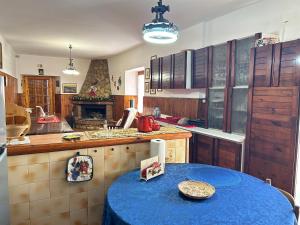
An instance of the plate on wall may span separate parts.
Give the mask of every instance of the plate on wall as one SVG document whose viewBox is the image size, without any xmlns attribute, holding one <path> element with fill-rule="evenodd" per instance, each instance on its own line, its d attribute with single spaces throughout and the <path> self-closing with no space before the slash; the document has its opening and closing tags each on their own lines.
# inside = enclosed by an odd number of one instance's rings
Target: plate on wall
<svg viewBox="0 0 300 225">
<path fill-rule="evenodd" d="M 189 180 L 185 181 L 182 181 L 182 182 L 178 184 L 178 188 L 181 193 L 185 196 L 192 199 L 207 199 L 213 196 L 216 190 L 215 191 L 215 187 L 205 182 Z"/>
</svg>

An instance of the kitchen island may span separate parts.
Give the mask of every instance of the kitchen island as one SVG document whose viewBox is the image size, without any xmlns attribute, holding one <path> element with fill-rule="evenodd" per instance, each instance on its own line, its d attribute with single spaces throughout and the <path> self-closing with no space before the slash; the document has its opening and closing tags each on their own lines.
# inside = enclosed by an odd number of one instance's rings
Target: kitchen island
<svg viewBox="0 0 300 225">
<path fill-rule="evenodd" d="M 141 159 L 142 160 L 150 157 L 150 140 L 159 138 L 166 140 L 166 161 L 170 163 L 181 163 L 188 162 L 189 144 L 190 132 L 174 128 L 167 128 L 163 127 L 160 131 L 145 134 L 137 132 L 136 129 L 107 131 L 86 132 L 80 133 L 82 136 L 80 140 L 72 142 L 62 140 L 63 134 L 54 134 L 29 136 L 30 144 L 8 146 L 8 167 L 11 219 L 13 225 L 29 224 L 33 225 L 38 224 L 87 224 L 91 225 L 96 224 L 101 224 L 102 211 L 106 192 L 108 188 L 115 179 L 126 172 L 139 167 Z M 65 171 L 67 160 L 78 152 L 82 155 L 88 155 L 92 156 L 94 163 L 93 179 L 89 182 L 75 183 L 67 183 Z"/>
</svg>

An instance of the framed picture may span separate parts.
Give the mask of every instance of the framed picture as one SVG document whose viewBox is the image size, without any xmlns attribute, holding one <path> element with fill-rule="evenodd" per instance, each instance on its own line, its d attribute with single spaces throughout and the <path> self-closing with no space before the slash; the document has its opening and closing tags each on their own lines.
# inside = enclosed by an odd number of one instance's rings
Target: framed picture
<svg viewBox="0 0 300 225">
<path fill-rule="evenodd" d="M 3 69 L 3 64 L 2 51 L 2 43 L 0 43 L 0 69 Z"/>
<path fill-rule="evenodd" d="M 74 94 L 78 93 L 77 92 L 77 83 L 63 83 L 62 86 L 63 93 Z"/>
<path fill-rule="evenodd" d="M 150 83 L 149 82 L 145 82 L 145 93 L 149 93 L 150 89 Z"/>
<path fill-rule="evenodd" d="M 38 74 L 40 75 L 44 75 L 44 69 L 40 68 L 39 70 L 38 68 Z"/>
<path fill-rule="evenodd" d="M 150 79 L 150 68 L 146 68 L 145 71 L 145 79 Z"/>
<path fill-rule="evenodd" d="M 150 94 L 155 95 L 156 93 L 156 89 L 150 89 Z"/>
<path fill-rule="evenodd" d="M 57 79 L 55 82 L 56 83 L 56 87 L 60 87 L 60 80 Z"/>
</svg>

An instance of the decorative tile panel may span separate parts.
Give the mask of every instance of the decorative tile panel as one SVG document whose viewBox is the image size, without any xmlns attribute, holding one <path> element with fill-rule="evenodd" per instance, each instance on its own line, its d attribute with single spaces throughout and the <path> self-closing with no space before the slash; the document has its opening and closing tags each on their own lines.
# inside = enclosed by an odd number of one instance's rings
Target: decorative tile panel
<svg viewBox="0 0 300 225">
<path fill-rule="evenodd" d="M 140 161 L 150 157 L 150 143 L 143 143 L 139 144 L 134 144 L 104 147 L 78 150 L 55 152 L 21 156 L 8 156 L 9 191 L 11 214 L 11 225 L 97 225 L 101 224 L 104 201 L 107 190 L 113 181 L 123 174 L 140 166 Z M 77 183 L 68 183 L 65 178 L 66 160 L 75 155 L 77 151 L 84 155 L 89 155 L 93 157 L 94 167 L 93 179 L 89 182 Z M 172 152 L 172 160 L 167 160 L 167 162 L 185 162 L 186 140 L 173 140 L 167 141 L 167 152 Z"/>
</svg>

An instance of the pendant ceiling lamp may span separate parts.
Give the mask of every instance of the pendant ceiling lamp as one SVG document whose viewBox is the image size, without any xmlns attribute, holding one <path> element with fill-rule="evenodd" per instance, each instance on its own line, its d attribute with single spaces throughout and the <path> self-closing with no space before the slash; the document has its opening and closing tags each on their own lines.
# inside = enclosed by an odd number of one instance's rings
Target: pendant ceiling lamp
<svg viewBox="0 0 300 225">
<path fill-rule="evenodd" d="M 156 13 L 155 19 L 150 23 L 144 24 L 143 31 L 143 36 L 144 40 L 151 43 L 160 44 L 170 44 L 176 42 L 178 38 L 178 28 L 175 24 L 171 23 L 166 19 L 162 16 L 165 12 L 170 11 L 170 7 L 165 5 L 163 5 L 162 0 L 159 0 L 158 5 L 154 7 L 152 7 L 152 13 Z"/>
<path fill-rule="evenodd" d="M 72 45 L 69 45 L 70 52 L 69 56 L 69 60 L 70 60 L 68 65 L 66 69 L 64 70 L 63 71 L 64 74 L 69 75 L 78 75 L 80 74 L 76 69 L 73 62 L 72 55 Z"/>
</svg>

